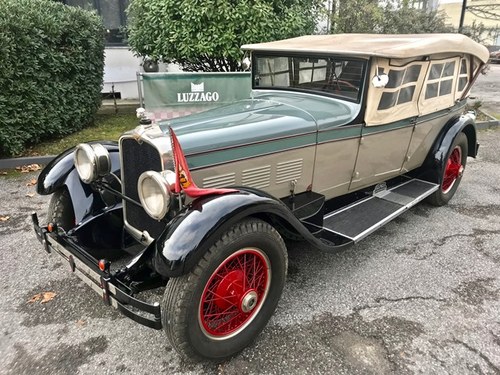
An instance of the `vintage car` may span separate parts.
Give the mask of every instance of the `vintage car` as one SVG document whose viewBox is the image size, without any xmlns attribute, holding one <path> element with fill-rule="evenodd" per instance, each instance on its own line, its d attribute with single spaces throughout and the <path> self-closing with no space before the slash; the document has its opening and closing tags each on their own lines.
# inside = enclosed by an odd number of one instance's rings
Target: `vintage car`
<svg viewBox="0 0 500 375">
<path fill-rule="evenodd" d="M 498 50 L 490 52 L 490 62 L 493 63 L 500 63 L 500 50 Z"/>
<path fill-rule="evenodd" d="M 464 113 L 468 91 L 490 57 L 486 48 L 459 34 L 385 35 L 354 34 L 350 35 L 317 35 L 243 46 L 251 63 L 253 89 L 248 99 L 197 114 L 157 123 L 142 117 L 139 127 L 122 135 L 119 142 L 96 142 L 81 144 L 57 156 L 40 174 L 37 189 L 39 194 L 51 194 L 47 225 L 41 226 L 33 213 L 34 230 L 47 251 L 59 254 L 68 261 L 70 268 L 109 304 L 140 324 L 157 329 L 164 329 L 173 347 L 186 358 L 220 360 L 230 357 L 250 344 L 264 327 L 278 305 L 287 274 L 287 248 L 284 240 L 303 240 L 318 249 L 330 252 L 342 251 L 424 199 L 437 206 L 445 205 L 454 195 L 462 177 L 468 156 L 475 157 L 478 151 L 474 113 Z M 162 301 L 154 301 L 155 293 L 139 293 L 155 288 L 164 293 Z"/>
</svg>

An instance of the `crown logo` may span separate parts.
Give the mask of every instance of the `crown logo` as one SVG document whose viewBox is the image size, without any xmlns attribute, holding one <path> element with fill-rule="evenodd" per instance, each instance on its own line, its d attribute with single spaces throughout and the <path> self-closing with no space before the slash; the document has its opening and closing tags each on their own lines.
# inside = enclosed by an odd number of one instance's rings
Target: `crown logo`
<svg viewBox="0 0 500 375">
<path fill-rule="evenodd" d="M 203 82 L 199 84 L 191 83 L 191 92 L 204 92 L 204 82 Z"/>
</svg>

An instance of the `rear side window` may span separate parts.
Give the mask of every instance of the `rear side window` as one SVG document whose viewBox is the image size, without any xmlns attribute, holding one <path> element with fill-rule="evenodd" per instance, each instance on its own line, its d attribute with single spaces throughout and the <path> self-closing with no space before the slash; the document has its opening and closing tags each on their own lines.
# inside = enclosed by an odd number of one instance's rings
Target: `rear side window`
<svg viewBox="0 0 500 375">
<path fill-rule="evenodd" d="M 468 66 L 469 66 L 468 61 L 466 58 L 462 58 L 460 62 L 460 68 L 458 80 L 457 91 L 458 94 L 462 93 L 466 87 L 469 81 Z"/>
<path fill-rule="evenodd" d="M 427 82 L 425 89 L 425 100 L 430 99 L 435 97 L 448 95 L 452 93 L 452 91 L 455 73 L 456 63 L 455 61 L 450 61 L 446 62 L 432 63 L 431 64 L 428 77 Z"/>
</svg>

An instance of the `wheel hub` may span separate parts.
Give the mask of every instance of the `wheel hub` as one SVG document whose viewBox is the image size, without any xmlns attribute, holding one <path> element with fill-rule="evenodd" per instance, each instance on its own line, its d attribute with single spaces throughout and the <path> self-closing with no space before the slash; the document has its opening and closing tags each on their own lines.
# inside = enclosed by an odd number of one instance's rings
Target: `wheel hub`
<svg viewBox="0 0 500 375">
<path fill-rule="evenodd" d="M 247 313 L 254 309 L 256 307 L 258 300 L 258 295 L 256 291 L 254 290 L 250 290 L 245 294 L 241 300 L 240 307 L 241 311 L 245 313 Z"/>
</svg>

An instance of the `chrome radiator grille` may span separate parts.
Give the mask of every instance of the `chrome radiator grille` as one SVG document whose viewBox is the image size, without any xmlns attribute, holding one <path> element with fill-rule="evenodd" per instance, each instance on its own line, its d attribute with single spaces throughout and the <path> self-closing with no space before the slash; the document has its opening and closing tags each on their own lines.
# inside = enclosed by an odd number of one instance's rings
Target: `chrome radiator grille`
<svg viewBox="0 0 500 375">
<path fill-rule="evenodd" d="M 122 191 L 124 195 L 138 202 L 140 201 L 138 196 L 137 183 L 140 175 L 147 170 L 162 171 L 162 164 L 160 155 L 157 149 L 153 146 L 146 142 L 138 143 L 134 138 L 122 138 L 120 145 L 120 150 L 122 162 Z M 164 224 L 153 219 L 145 212 L 143 208 L 131 203 L 124 201 L 124 211 L 125 219 L 129 225 L 141 231 L 146 230 L 154 239 L 160 234 L 164 228 Z"/>
</svg>

